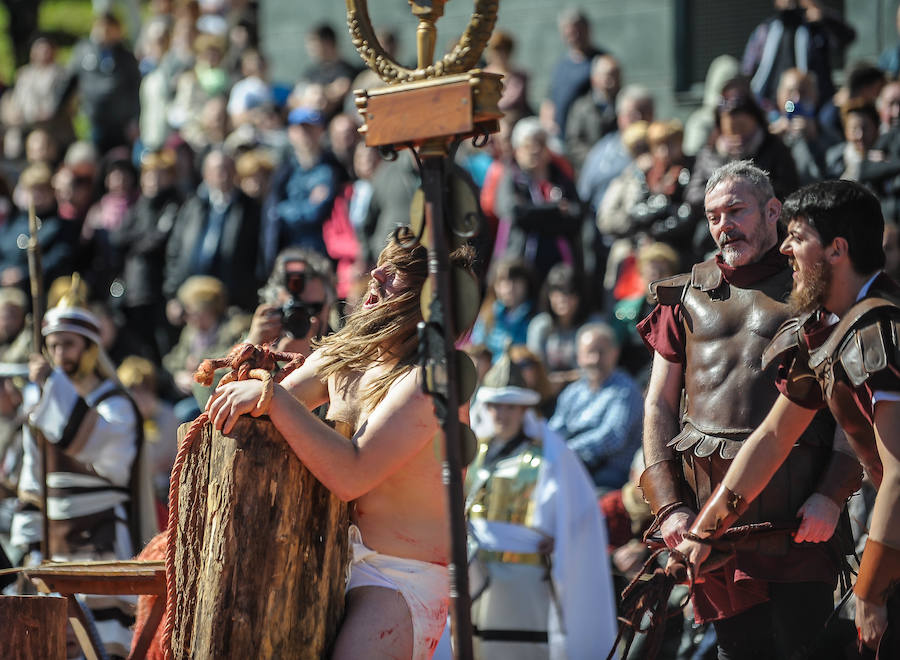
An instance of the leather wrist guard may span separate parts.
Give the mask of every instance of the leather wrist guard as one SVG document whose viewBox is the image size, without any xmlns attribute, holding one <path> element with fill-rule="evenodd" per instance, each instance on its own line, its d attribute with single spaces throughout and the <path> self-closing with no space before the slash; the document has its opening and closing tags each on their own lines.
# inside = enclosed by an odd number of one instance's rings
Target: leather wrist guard
<svg viewBox="0 0 900 660">
<path fill-rule="evenodd" d="M 699 513 L 688 533 L 696 540 L 714 539 L 723 535 L 728 528 L 747 510 L 748 504 L 744 498 L 727 488 L 724 484 L 720 484 Z"/>
<path fill-rule="evenodd" d="M 645 500 L 650 506 L 651 513 L 656 516 L 664 509 L 670 511 L 678 507 L 670 506 L 685 503 L 682 484 L 683 479 L 677 461 L 673 459 L 667 459 L 656 463 L 646 468 L 642 473 L 639 479 L 639 487 Z"/>
<path fill-rule="evenodd" d="M 839 507 L 843 507 L 849 497 L 860 488 L 863 476 L 862 467 L 856 458 L 840 451 L 834 451 L 820 481 L 817 492 L 832 499 Z"/>
<path fill-rule="evenodd" d="M 884 544 L 870 537 L 867 541 L 862 557 L 854 591 L 857 597 L 875 604 L 884 605 L 891 594 L 894 587 L 900 580 L 900 550 Z"/>
</svg>

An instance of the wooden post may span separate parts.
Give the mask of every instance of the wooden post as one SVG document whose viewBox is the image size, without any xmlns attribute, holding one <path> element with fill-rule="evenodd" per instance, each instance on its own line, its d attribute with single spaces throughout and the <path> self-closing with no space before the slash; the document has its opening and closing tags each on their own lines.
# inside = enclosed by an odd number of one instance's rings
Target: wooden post
<svg viewBox="0 0 900 660">
<path fill-rule="evenodd" d="M 48 596 L 0 596 L 0 657 L 21 660 L 64 660 L 66 656 L 66 638 L 67 604 L 64 598 Z"/>
<path fill-rule="evenodd" d="M 182 473 L 178 505 L 177 574 L 178 596 L 172 644 L 175 658 L 243 658 L 272 657 L 317 659 L 328 657 L 343 614 L 348 545 L 349 506 L 333 495 L 305 468 L 272 424 L 265 418 L 246 418 L 239 420 L 229 437 L 213 431 L 207 423 Z"/>
</svg>

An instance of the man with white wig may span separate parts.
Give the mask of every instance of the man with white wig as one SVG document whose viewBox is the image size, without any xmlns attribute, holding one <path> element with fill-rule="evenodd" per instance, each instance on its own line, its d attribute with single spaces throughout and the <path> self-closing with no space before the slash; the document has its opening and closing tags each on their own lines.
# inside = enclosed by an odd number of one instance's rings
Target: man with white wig
<svg viewBox="0 0 900 660">
<path fill-rule="evenodd" d="M 470 527 L 472 608 L 476 656 L 494 660 L 510 658 L 517 660 L 565 658 L 572 660 L 601 657 L 610 649 L 616 636 L 613 588 L 607 556 L 607 536 L 591 480 L 577 456 L 530 408 L 539 402 L 540 395 L 528 386 L 507 351 L 487 373 L 475 399 L 483 407 L 489 432 L 480 440 L 478 453 L 468 472 L 466 509 Z"/>
<path fill-rule="evenodd" d="M 11 542 L 32 556 L 28 561 L 37 562 L 42 535 L 41 496 L 43 488 L 40 448 L 33 432 L 37 431 L 46 438 L 47 464 L 47 514 L 49 519 L 48 558 L 57 561 L 130 559 L 145 536 L 138 531 L 132 504 L 138 483 L 136 467 L 142 436 L 142 420 L 136 407 L 116 378 L 113 365 L 101 347 L 99 322 L 79 301 L 77 275 L 68 293 L 46 314 L 42 329 L 49 361 L 41 354 L 33 354 L 29 364 L 31 382 L 38 386 L 25 389 L 25 407 L 29 411 L 24 440 L 24 455 L 18 490 L 19 508 L 12 521 Z M 88 597 L 84 600 L 93 612 L 97 631 L 109 655 L 127 656 L 130 648 L 134 597 Z"/>
</svg>

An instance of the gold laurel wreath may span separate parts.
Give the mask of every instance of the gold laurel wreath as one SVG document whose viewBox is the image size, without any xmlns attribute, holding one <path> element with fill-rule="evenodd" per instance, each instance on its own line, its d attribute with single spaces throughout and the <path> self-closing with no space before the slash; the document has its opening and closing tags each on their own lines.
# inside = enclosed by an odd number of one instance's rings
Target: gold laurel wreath
<svg viewBox="0 0 900 660">
<path fill-rule="evenodd" d="M 423 80 L 467 71 L 476 65 L 495 25 L 500 0 L 474 0 L 474 11 L 466 28 L 452 50 L 439 61 L 424 68 L 409 69 L 399 64 L 384 50 L 375 34 L 368 11 L 367 0 L 346 0 L 348 23 L 352 43 L 368 66 L 378 74 L 381 79 L 390 84 Z"/>
</svg>

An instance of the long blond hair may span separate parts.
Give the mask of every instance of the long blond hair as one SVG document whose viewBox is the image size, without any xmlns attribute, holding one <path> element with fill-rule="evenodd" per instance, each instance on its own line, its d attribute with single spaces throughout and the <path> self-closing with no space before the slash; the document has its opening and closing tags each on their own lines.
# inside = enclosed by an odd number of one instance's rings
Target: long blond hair
<svg viewBox="0 0 900 660">
<path fill-rule="evenodd" d="M 319 373 L 323 380 L 335 375 L 339 379 L 345 379 L 370 369 L 376 364 L 391 364 L 392 368 L 374 380 L 361 394 L 364 409 L 370 410 L 381 401 L 393 383 L 416 366 L 418 354 L 417 324 L 422 320 L 420 301 L 422 287 L 427 277 L 428 252 L 420 243 L 408 249 L 395 240 L 390 240 L 378 259 L 378 266 L 386 264 L 400 273 L 408 288 L 371 309 L 364 309 L 362 302 L 347 318 L 345 324 L 339 331 L 314 342 L 314 347 L 320 350 L 321 367 Z M 471 270 L 474 251 L 467 245 L 456 250 L 450 255 L 451 263 Z M 400 241 L 407 241 L 413 236 L 409 228 L 402 228 L 399 234 Z"/>
</svg>

